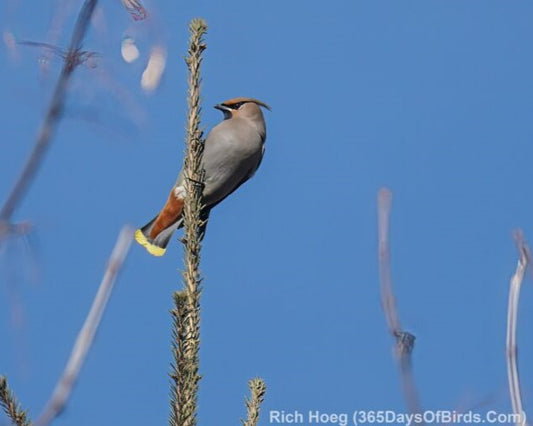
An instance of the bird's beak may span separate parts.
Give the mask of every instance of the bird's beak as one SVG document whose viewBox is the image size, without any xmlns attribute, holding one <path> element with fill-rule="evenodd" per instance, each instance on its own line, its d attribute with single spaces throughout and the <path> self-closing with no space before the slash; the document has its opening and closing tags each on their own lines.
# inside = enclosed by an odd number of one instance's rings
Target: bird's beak
<svg viewBox="0 0 533 426">
<path fill-rule="evenodd" d="M 218 104 L 214 106 L 214 108 L 224 112 L 230 112 L 231 114 L 231 108 L 230 108 L 227 106 L 222 104 Z"/>
</svg>

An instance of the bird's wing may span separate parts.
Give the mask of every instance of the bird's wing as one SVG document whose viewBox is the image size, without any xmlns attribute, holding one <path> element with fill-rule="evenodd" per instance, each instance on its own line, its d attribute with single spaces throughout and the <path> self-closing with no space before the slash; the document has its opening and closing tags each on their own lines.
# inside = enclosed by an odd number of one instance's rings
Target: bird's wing
<svg viewBox="0 0 533 426">
<path fill-rule="evenodd" d="M 217 201 L 205 207 L 210 210 L 224 200 L 230 195 L 234 192 L 243 184 L 247 181 L 254 176 L 260 165 L 262 161 L 264 153 L 265 148 L 263 145 L 261 155 L 258 161 L 243 177 L 224 197 Z"/>
</svg>

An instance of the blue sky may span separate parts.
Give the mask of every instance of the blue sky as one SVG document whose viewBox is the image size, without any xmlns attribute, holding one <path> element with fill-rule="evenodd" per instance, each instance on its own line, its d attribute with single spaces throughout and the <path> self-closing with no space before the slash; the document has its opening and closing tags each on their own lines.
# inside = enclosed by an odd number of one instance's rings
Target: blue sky
<svg viewBox="0 0 533 426">
<path fill-rule="evenodd" d="M 162 2 L 145 3 L 152 18 L 135 24 L 117 2 L 101 2 L 99 26 L 91 28 L 84 47 L 101 55 L 97 69 L 81 68 L 74 74 L 65 115 L 40 173 L 15 218 L 34 223 L 29 252 L 21 241 L 10 241 L 0 263 L 0 373 L 7 375 L 16 394 L 33 416 L 40 412 L 56 382 L 91 303 L 118 232 L 125 222 L 139 227 L 154 215 L 164 202 L 182 164 L 185 115 L 187 24 L 192 17 L 205 17 L 209 26 L 203 74 L 203 123 L 208 130 L 223 118 L 212 105 L 235 96 L 253 96 L 273 107 L 266 115 L 268 132 L 266 157 L 255 177 L 213 212 L 204 245 L 202 264 L 203 271 L 200 424 L 236 424 L 243 415 L 247 379 L 261 375 L 269 386 L 260 423 L 267 426 L 269 410 L 349 412 L 374 409 L 406 411 L 380 302 L 377 257 L 376 194 L 382 185 L 394 191 L 391 232 L 393 278 L 402 325 L 417 336 L 414 358 L 415 375 L 424 409 L 447 410 L 470 408 L 510 412 L 505 361 L 505 335 L 508 283 L 518 258 L 510 233 L 519 226 L 533 242 L 532 166 L 533 115 L 532 3 L 524 1 L 450 1 L 214 2 Z M 171 293 L 180 287 L 181 247 L 175 238 L 163 259 L 149 256 L 140 246 L 133 246 L 73 395 L 57 425 L 165 424 L 168 414 Z M 39 72 L 40 50 L 19 45 L 15 59 L 3 47 L 0 51 L 0 109 L 3 129 L 0 197 L 3 201 L 32 145 L 62 62 L 54 59 L 46 76 Z M 53 16 L 65 9 L 65 19 L 57 45 L 66 46 L 80 2 L 40 2 L 31 6 L 14 0 L 1 2 L 0 25 L 20 39 L 46 42 Z M 523 287 L 519 316 L 520 369 L 526 412 L 533 414 L 532 290 L 530 277 Z M 164 42 L 168 52 L 166 72 L 158 91 L 148 97 L 139 89 L 139 80 L 149 47 Z M 131 66 L 120 59 L 120 43 L 126 35 L 136 37 L 142 58 Z"/>
</svg>

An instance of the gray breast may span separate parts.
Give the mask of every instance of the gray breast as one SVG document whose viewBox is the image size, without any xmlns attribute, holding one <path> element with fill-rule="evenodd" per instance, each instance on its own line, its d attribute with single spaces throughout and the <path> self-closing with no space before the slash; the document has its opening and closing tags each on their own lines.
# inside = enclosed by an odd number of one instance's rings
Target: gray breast
<svg viewBox="0 0 533 426">
<path fill-rule="evenodd" d="M 260 133 L 255 125 L 247 119 L 233 118 L 224 121 L 213 128 L 206 140 L 202 163 L 206 173 L 206 178 L 204 192 L 204 200 L 207 205 L 215 204 L 229 194 L 241 183 L 253 174 L 257 168 L 262 158 L 264 137 Z"/>
</svg>

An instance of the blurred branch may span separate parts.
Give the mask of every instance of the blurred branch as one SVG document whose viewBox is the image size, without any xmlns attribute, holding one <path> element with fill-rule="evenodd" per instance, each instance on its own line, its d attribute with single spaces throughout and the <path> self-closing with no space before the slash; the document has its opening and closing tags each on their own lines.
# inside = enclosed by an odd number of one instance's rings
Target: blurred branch
<svg viewBox="0 0 533 426">
<path fill-rule="evenodd" d="M 386 188 L 381 188 L 378 193 L 378 239 L 380 283 L 380 288 L 382 304 L 389 332 L 395 339 L 395 352 L 399 365 L 403 390 L 408 409 L 412 413 L 420 413 L 421 411 L 417 390 L 414 381 L 412 369 L 412 352 L 414 348 L 415 340 L 415 336 L 407 331 L 402 330 L 400 323 L 393 291 L 390 256 L 390 240 L 389 236 L 390 224 L 390 216 L 392 201 L 392 192 Z"/>
<path fill-rule="evenodd" d="M 147 19 L 148 15 L 146 10 L 143 6 L 141 2 L 137 0 L 121 0 L 122 4 L 131 16 L 135 21 Z"/>
<path fill-rule="evenodd" d="M 32 224 L 28 221 L 23 221 L 18 223 L 14 223 L 4 222 L 0 221 L 0 242 L 2 242 L 2 239 L 10 235 L 26 235 L 30 233 L 32 229 Z"/>
<path fill-rule="evenodd" d="M 204 178 L 201 163 L 203 148 L 203 133 L 200 129 L 200 87 L 201 83 L 200 68 L 202 61 L 202 53 L 206 48 L 203 38 L 207 30 L 206 22 L 201 19 L 193 19 L 190 24 L 190 41 L 186 61 L 189 71 L 188 113 L 186 143 L 187 148 L 183 166 L 185 181 L 186 195 L 183 214 L 185 234 L 184 255 L 185 269 L 183 273 L 184 290 L 175 294 L 173 342 L 174 361 L 172 375 L 173 381 L 171 388 L 171 407 L 170 424 L 178 426 L 191 426 L 197 424 L 197 400 L 200 377 L 198 356 L 200 340 L 199 336 L 201 280 L 199 270 L 201 243 L 201 232 L 204 222 L 201 218 L 203 182 Z"/>
<path fill-rule="evenodd" d="M 43 412 L 37 422 L 37 426 L 43 426 L 47 425 L 62 412 L 71 393 L 87 354 L 92 344 L 104 312 L 115 282 L 127 256 L 130 246 L 132 240 L 133 232 L 131 228 L 124 226 L 121 231 L 109 260 L 107 268 L 88 315 L 82 328 L 79 333 L 66 366 L 60 379 L 51 397 L 47 403 Z"/>
<path fill-rule="evenodd" d="M 39 168 L 43 161 L 62 114 L 66 95 L 71 76 L 78 65 L 83 62 L 81 47 L 84 38 L 92 15 L 98 0 L 85 0 L 76 22 L 68 50 L 65 56 L 64 63 L 43 122 L 38 132 L 33 149 L 28 158 L 17 181 L 12 188 L 6 201 L 0 210 L 0 222 L 10 222 L 12 215 L 23 199 Z"/>
<path fill-rule="evenodd" d="M 506 343 L 507 367 L 510 397 L 514 414 L 517 416 L 516 422 L 516 426 L 526 426 L 526 421 L 522 405 L 517 356 L 517 339 L 516 341 L 518 306 L 521 286 L 531 257 L 530 251 L 524 239 L 522 231 L 519 230 L 514 233 L 515 242 L 519 253 L 519 258 L 516 270 L 510 281 L 510 286 L 508 304 Z"/>
<path fill-rule="evenodd" d="M 255 378 L 249 381 L 250 399 L 246 398 L 247 416 L 247 420 L 242 422 L 243 426 L 257 426 L 259 419 L 260 408 L 263 401 L 266 390 L 266 385 L 264 381 L 260 378 Z"/>
<path fill-rule="evenodd" d="M 393 292 L 390 259 L 390 243 L 389 239 L 390 215 L 392 200 L 392 194 L 390 190 L 386 188 L 381 188 L 378 194 L 378 232 L 380 279 L 382 303 L 389 331 L 394 337 L 397 331 L 401 329 L 397 311 L 395 298 Z"/>
<path fill-rule="evenodd" d="M 13 421 L 12 422 L 18 426 L 28 426 L 32 423 L 26 418 L 27 414 L 25 410 L 22 409 L 16 398 L 8 387 L 7 380 L 4 376 L 0 376 L 0 405 L 9 418 Z"/>
</svg>

